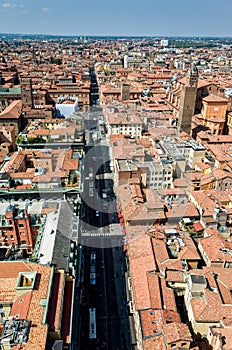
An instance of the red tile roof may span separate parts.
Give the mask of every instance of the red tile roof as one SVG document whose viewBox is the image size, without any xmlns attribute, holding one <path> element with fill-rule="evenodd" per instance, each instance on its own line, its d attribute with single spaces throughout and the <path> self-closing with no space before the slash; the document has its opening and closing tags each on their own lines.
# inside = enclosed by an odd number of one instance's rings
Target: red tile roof
<svg viewBox="0 0 232 350">
<path fill-rule="evenodd" d="M 17 302 L 13 307 L 12 312 L 19 312 L 33 323 L 30 329 L 28 343 L 20 345 L 22 350 L 32 350 L 30 349 L 39 350 L 44 349 L 46 343 L 48 327 L 43 321 L 45 306 L 41 305 L 41 300 L 46 300 L 49 296 L 49 282 L 54 270 L 50 267 L 32 263 L 15 261 L 15 262 L 10 261 L 8 262 L 0 262 L 0 299 L 2 302 L 6 301 L 12 303 Z M 29 291 L 25 290 L 25 295 L 22 295 L 18 298 L 17 290 L 15 288 L 19 272 L 32 272 L 32 271 L 36 272 L 35 288 Z M 26 307 L 24 311 L 23 305 Z M 23 304 L 21 308 L 21 303 Z"/>
<path fill-rule="evenodd" d="M 10 312 L 10 316 L 14 316 L 18 315 L 17 317 L 20 319 L 27 319 L 27 317 L 31 301 L 32 296 L 32 292 L 27 292 L 29 293 L 24 294 L 16 299 L 13 304 Z"/>
<path fill-rule="evenodd" d="M 0 113 L 0 120 L 3 119 L 19 119 L 19 118 L 21 115 L 22 105 L 22 101 L 20 100 L 15 100 L 17 101 L 13 101 L 10 105 L 6 107 L 2 113 Z"/>
</svg>

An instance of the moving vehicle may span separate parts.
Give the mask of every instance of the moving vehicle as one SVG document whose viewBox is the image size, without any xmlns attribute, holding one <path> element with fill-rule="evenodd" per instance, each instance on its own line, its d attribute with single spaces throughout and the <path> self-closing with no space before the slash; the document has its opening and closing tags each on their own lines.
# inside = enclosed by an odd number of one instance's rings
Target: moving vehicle
<svg viewBox="0 0 232 350">
<path fill-rule="evenodd" d="M 89 308 L 89 339 L 96 339 L 97 336 L 96 331 L 96 308 Z"/>
<path fill-rule="evenodd" d="M 96 254 L 95 252 L 91 252 L 90 257 L 90 285 L 95 285 L 96 283 Z"/>
<path fill-rule="evenodd" d="M 93 168 L 91 167 L 89 167 L 89 179 L 93 179 Z"/>
</svg>

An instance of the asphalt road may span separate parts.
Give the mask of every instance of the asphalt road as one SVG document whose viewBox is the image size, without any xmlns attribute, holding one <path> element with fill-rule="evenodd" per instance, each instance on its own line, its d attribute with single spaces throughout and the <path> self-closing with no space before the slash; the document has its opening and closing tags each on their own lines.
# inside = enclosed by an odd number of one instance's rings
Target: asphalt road
<svg viewBox="0 0 232 350">
<path fill-rule="evenodd" d="M 121 227 L 117 222 L 116 207 L 116 203 L 113 192 L 113 178 L 109 173 L 106 181 L 102 175 L 110 171 L 109 166 L 109 149 L 105 141 L 95 143 L 91 140 L 87 147 L 88 151 L 84 160 L 84 184 L 82 212 L 82 217 L 80 220 L 80 228 L 79 241 L 83 248 L 84 267 L 83 272 L 82 299 L 80 307 L 80 337 L 80 350 L 98 350 L 102 349 L 109 350 L 127 350 L 131 349 L 130 343 L 129 324 L 126 301 L 125 277 L 125 268 L 123 246 L 123 237 L 121 233 Z M 89 308 L 96 307 L 96 322 L 97 338 L 93 340 L 89 340 Z M 96 252 L 96 285 L 90 285 L 90 252 Z M 89 114 L 89 120 L 94 119 L 102 112 L 97 109 Z M 102 191 L 107 192 L 107 201 L 102 199 Z M 91 128 L 91 124 L 87 126 Z"/>
</svg>

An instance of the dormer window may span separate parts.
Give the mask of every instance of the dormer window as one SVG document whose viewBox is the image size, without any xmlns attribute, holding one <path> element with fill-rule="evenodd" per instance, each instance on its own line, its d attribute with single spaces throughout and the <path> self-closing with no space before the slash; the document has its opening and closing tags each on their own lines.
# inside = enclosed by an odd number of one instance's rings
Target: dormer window
<svg viewBox="0 0 232 350">
<path fill-rule="evenodd" d="M 36 272 L 20 272 L 17 279 L 16 284 L 16 290 L 30 290 L 34 288 L 35 281 L 36 277 Z"/>
</svg>

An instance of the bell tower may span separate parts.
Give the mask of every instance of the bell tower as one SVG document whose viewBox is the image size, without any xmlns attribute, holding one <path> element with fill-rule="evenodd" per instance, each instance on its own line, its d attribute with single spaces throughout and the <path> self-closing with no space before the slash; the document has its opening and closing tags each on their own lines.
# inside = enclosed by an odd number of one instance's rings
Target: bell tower
<svg viewBox="0 0 232 350">
<path fill-rule="evenodd" d="M 181 94 L 180 98 L 179 115 L 177 127 L 177 130 L 178 134 L 183 131 L 190 135 L 191 133 L 191 127 L 192 117 L 194 113 L 197 91 L 198 76 L 199 77 L 197 68 L 196 68 L 195 64 L 191 66 L 191 67 L 187 73 L 186 78 L 186 84 L 182 86 Z"/>
<path fill-rule="evenodd" d="M 187 73 L 186 78 L 186 84 L 191 87 L 195 87 L 197 88 L 198 79 L 199 75 L 198 74 L 198 70 L 195 64 L 193 64 Z"/>
</svg>

